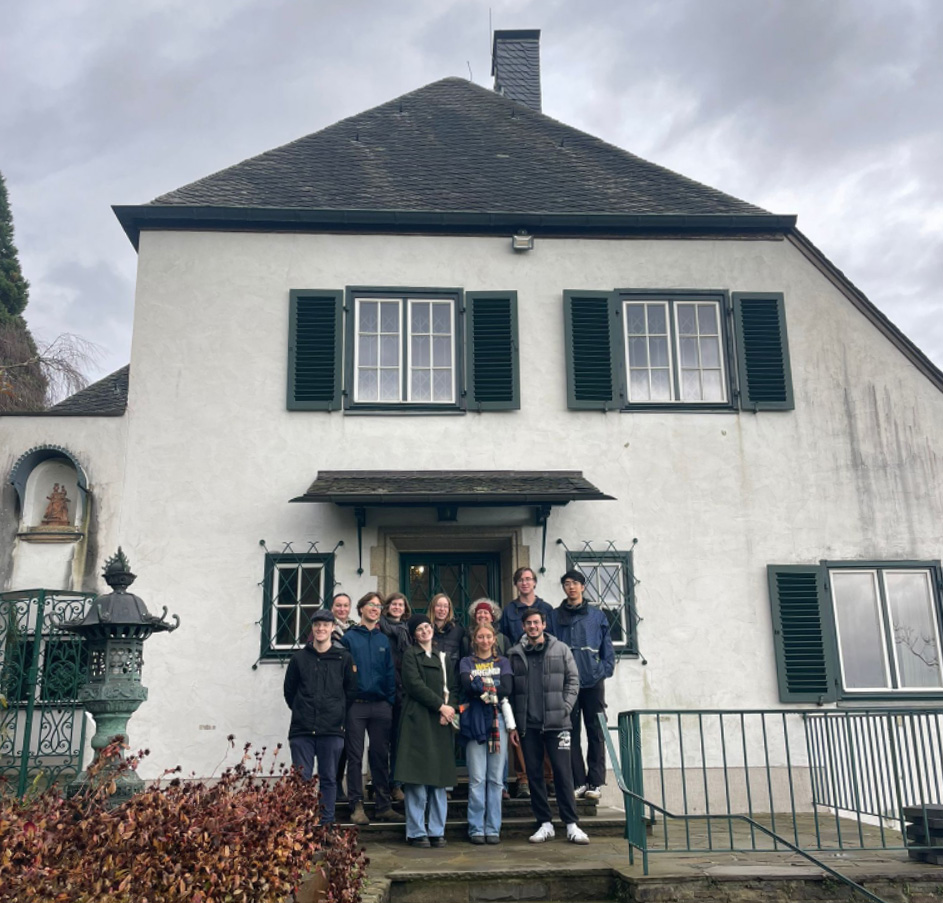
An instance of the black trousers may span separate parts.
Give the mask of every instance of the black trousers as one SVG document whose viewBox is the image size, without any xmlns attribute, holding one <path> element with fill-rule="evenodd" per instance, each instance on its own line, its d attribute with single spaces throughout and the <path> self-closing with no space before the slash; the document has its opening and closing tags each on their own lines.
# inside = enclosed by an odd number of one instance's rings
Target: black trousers
<svg viewBox="0 0 943 903">
<path fill-rule="evenodd" d="M 586 785 L 600 787 L 605 783 L 606 767 L 605 740 L 602 728 L 599 723 L 598 714 L 605 711 L 605 680 L 600 680 L 595 686 L 580 689 L 578 697 L 571 714 L 572 732 L 572 746 L 571 755 L 573 782 L 575 787 Z M 581 721 L 585 724 L 587 736 L 587 755 L 585 765 L 582 750 Z"/>
<path fill-rule="evenodd" d="M 544 731 L 528 726 L 521 739 L 526 770 L 529 782 L 531 806 L 534 816 L 540 824 L 551 821 L 552 815 L 549 803 L 543 768 L 544 753 L 548 756 L 551 764 L 559 814 L 564 824 L 578 823 L 573 786 L 570 747 L 571 731 Z"/>
<path fill-rule="evenodd" d="M 346 731 L 347 777 L 348 799 L 352 808 L 355 803 L 363 801 L 363 774 L 362 765 L 365 741 L 365 735 L 369 735 L 369 765 L 374 787 L 374 797 L 378 814 L 391 807 L 389 762 L 392 721 L 392 707 L 387 701 L 355 701 L 348 710 Z"/>
</svg>

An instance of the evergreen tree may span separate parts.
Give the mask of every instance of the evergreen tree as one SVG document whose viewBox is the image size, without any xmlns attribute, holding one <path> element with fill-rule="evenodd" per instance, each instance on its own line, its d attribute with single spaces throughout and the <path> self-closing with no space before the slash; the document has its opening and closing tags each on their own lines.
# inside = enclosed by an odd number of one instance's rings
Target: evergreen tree
<svg viewBox="0 0 943 903">
<path fill-rule="evenodd" d="M 40 410 L 45 406 L 48 381 L 42 365 L 42 359 L 25 321 L 21 315 L 28 301 L 29 284 L 23 276 L 13 238 L 13 223 L 5 181 L 0 172 L 0 412 Z"/>
<path fill-rule="evenodd" d="M 0 322 L 7 322 L 23 313 L 28 300 L 29 284 L 24 278 L 20 266 L 17 249 L 13 240 L 13 223 L 5 181 L 0 172 Z"/>
</svg>

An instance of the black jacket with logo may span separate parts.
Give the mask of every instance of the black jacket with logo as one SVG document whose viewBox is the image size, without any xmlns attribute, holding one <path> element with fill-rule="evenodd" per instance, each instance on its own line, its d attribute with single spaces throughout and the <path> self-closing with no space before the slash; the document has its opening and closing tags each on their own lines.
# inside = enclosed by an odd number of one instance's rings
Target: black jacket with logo
<svg viewBox="0 0 943 903">
<path fill-rule="evenodd" d="M 344 736 L 347 706 L 356 698 L 357 682 L 351 655 L 345 648 L 333 644 L 326 652 L 318 653 L 311 642 L 292 656 L 286 671 L 283 688 L 285 701 L 292 710 L 289 738 L 305 735 Z"/>
</svg>

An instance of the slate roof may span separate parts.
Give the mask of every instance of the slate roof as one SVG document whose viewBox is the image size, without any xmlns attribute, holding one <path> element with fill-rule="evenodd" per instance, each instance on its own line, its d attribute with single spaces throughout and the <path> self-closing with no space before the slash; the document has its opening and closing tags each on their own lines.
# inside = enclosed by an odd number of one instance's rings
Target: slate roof
<svg viewBox="0 0 943 903">
<path fill-rule="evenodd" d="M 124 414 L 127 407 L 129 380 L 129 364 L 125 366 L 54 405 L 45 412 L 50 415 L 77 416 L 119 416 Z"/>
<path fill-rule="evenodd" d="M 764 210 L 656 165 L 461 78 L 446 78 L 154 199 L 150 206 L 204 206 L 364 210 L 669 214 L 765 214 Z"/>
<path fill-rule="evenodd" d="M 344 506 L 491 505 L 565 504 L 577 500 L 612 500 L 611 496 L 605 494 L 584 478 L 581 471 L 321 471 L 305 493 L 291 502 L 329 502 Z"/>
</svg>

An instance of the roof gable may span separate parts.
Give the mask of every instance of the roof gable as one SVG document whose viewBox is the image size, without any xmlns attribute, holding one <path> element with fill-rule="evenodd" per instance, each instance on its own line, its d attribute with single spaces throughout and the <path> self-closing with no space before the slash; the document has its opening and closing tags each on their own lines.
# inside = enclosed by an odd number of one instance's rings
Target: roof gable
<svg viewBox="0 0 943 903">
<path fill-rule="evenodd" d="M 446 78 L 156 198 L 149 206 L 408 211 L 443 211 L 647 215 L 769 215 L 764 210 L 668 170 L 460 78 Z"/>
</svg>

